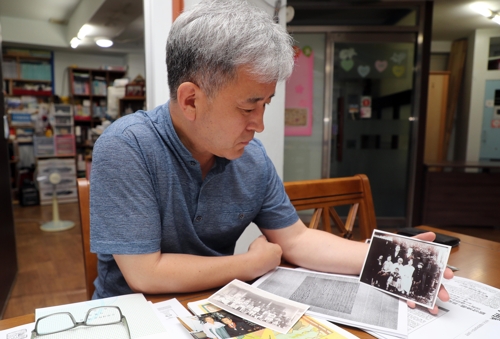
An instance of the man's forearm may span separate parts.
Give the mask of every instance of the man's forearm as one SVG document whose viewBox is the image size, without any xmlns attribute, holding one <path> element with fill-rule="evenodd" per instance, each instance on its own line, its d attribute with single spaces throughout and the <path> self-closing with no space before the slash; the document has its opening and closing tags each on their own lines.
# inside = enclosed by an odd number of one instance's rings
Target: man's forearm
<svg viewBox="0 0 500 339">
<path fill-rule="evenodd" d="M 319 230 L 309 229 L 299 220 L 297 223 L 286 228 L 275 230 L 263 230 L 263 232 L 270 241 L 279 244 L 283 251 L 283 257 L 290 263 L 302 267 L 319 271 L 334 273 L 349 274 L 359 274 L 362 268 L 368 249 L 368 245 L 364 243 L 341 238 L 330 233 Z"/>
<path fill-rule="evenodd" d="M 318 230 L 309 229 L 302 235 L 303 239 L 298 244 L 292 248 L 283 248 L 283 257 L 289 262 L 302 267 L 319 271 L 343 274 L 360 274 L 368 249 L 368 244 L 360 242 L 344 239 L 329 233 Z"/>
<path fill-rule="evenodd" d="M 213 257 L 207 257 L 184 254 L 156 253 L 136 255 L 113 255 L 130 288 L 135 291 L 149 294 L 198 291 L 221 286 L 226 284 L 234 279 L 245 281 L 251 280 L 264 274 L 279 265 L 281 256 L 281 248 L 274 244 L 270 244 L 263 237 L 252 244 L 253 248 L 249 252 L 237 255 Z"/>
</svg>

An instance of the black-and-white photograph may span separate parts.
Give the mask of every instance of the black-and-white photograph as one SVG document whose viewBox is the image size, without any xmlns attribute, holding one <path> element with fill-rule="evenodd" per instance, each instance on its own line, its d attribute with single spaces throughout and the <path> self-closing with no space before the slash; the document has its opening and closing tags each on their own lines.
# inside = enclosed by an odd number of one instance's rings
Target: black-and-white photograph
<svg viewBox="0 0 500 339">
<path fill-rule="evenodd" d="M 306 311 L 309 306 L 286 299 L 258 289 L 238 280 L 234 280 L 207 299 L 211 302 L 219 307 L 244 319 L 268 328 L 280 333 L 287 333 Z"/>
<path fill-rule="evenodd" d="M 435 303 L 449 256 L 451 247 L 449 246 L 420 240 L 383 231 L 375 230 L 372 236 L 369 249 L 360 277 L 360 282 L 401 298 L 412 301 L 427 308 L 433 308 Z"/>
</svg>

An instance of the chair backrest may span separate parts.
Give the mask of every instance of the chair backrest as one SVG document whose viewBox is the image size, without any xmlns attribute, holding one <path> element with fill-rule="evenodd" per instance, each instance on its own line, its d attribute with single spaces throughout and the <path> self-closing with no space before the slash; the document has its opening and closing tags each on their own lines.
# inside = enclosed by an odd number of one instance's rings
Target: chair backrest
<svg viewBox="0 0 500 339">
<path fill-rule="evenodd" d="M 312 228 L 318 228 L 321 219 L 325 231 L 331 232 L 330 217 L 339 230 L 341 235 L 346 238 L 351 238 L 355 219 L 358 213 L 358 223 L 360 230 L 360 236 L 364 239 L 370 238 L 374 229 L 376 228 L 376 220 L 371 190 L 368 178 L 363 174 L 359 174 L 351 177 L 285 182 L 284 184 L 286 192 L 297 211 L 304 210 L 315 209 L 309 227 Z M 341 219 L 335 210 L 334 206 L 351 205 L 345 224 Z"/>
<path fill-rule="evenodd" d="M 90 301 L 94 292 L 95 288 L 93 284 L 97 276 L 97 255 L 90 252 L 90 213 L 89 180 L 86 178 L 79 178 L 77 181 L 78 188 L 79 204 L 81 223 L 82 241 L 84 256 L 85 273 L 87 297 Z"/>
</svg>

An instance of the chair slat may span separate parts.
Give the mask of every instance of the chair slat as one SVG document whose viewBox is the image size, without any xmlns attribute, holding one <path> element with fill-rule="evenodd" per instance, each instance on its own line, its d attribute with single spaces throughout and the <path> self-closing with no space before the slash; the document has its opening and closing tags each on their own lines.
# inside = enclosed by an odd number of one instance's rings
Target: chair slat
<svg viewBox="0 0 500 339">
<path fill-rule="evenodd" d="M 330 220 L 332 220 L 342 235 L 351 236 L 356 219 L 360 230 L 360 234 L 364 239 L 369 238 L 376 227 L 376 221 L 374 207 L 371 190 L 368 178 L 363 174 L 359 174 L 354 176 L 350 177 L 284 182 L 286 192 L 297 211 L 311 209 L 321 209 L 323 229 L 327 231 L 331 231 Z M 333 208 L 341 205 L 350 205 L 351 209 L 345 225 L 341 219 Z M 316 228 L 319 228 L 319 222 L 318 217 L 315 217 Z"/>
</svg>

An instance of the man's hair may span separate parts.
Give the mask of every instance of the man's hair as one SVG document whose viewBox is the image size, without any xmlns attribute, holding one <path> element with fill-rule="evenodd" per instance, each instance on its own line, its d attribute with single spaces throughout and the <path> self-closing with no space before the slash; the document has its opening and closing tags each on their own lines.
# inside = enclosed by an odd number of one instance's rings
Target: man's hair
<svg viewBox="0 0 500 339">
<path fill-rule="evenodd" d="M 199 3 L 181 14 L 172 25 L 167 42 L 166 51 L 166 59 L 171 100 L 176 100 L 178 86 L 184 82 L 193 82 L 198 86 L 211 98 L 223 87 L 235 79 L 238 67 L 242 66 L 259 82 L 268 83 L 286 80 L 292 72 L 294 61 L 293 40 L 283 27 L 273 22 L 271 16 L 261 9 L 249 4 L 244 0 L 207 0 Z"/>
</svg>

